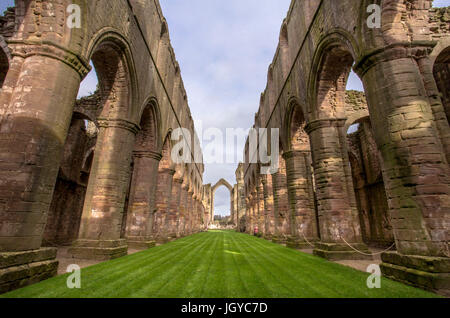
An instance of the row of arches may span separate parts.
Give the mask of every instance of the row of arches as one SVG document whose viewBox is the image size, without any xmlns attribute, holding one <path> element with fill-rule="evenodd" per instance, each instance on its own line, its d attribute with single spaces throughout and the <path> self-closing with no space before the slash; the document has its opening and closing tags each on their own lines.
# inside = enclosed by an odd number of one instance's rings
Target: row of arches
<svg viewBox="0 0 450 318">
<path fill-rule="evenodd" d="M 171 130 L 187 126 L 195 139 L 195 129 L 191 116 L 185 116 L 189 111 L 180 73 L 168 40 L 167 24 L 159 14 L 149 14 L 157 20 L 148 25 L 131 14 L 134 6 L 144 6 L 146 12 L 159 12 L 160 8 L 154 3 L 117 2 L 118 9 L 109 19 L 107 25 L 101 25 L 101 9 L 109 6 L 109 1 L 86 2 L 84 10 L 87 27 L 79 29 L 65 28 L 56 17 L 67 3 L 63 0 L 54 6 L 44 6 L 38 10 L 47 10 L 47 33 L 39 29 L 23 27 L 34 22 L 34 12 L 30 1 L 16 1 L 16 24 L 15 33 L 4 41 L 0 38 L 0 178 L 0 253 L 17 253 L 39 255 L 35 257 L 24 257 L 24 264 L 15 264 L 10 270 L 21 270 L 20 265 L 29 265 L 30 270 L 23 282 L 5 280 L 0 285 L 0 292 L 16 288 L 17 284 L 37 281 L 32 268 L 37 259 L 49 263 L 40 279 L 56 275 L 55 247 L 69 246 L 70 257 L 103 260 L 127 255 L 127 247 L 141 249 L 207 229 L 202 184 L 203 165 L 198 163 L 173 163 L 171 149 L 178 140 L 172 140 Z M 92 68 L 96 71 L 98 82 L 93 94 L 77 99 L 80 84 Z M 130 28 L 123 31 L 122 13 L 129 13 Z M 145 32 L 149 27 L 162 29 L 160 33 Z M 43 42 L 27 41 L 38 36 Z"/>
<path fill-rule="evenodd" d="M 296 44 L 286 40 L 286 31 L 295 30 L 296 19 L 289 22 L 292 15 L 307 10 L 306 5 L 297 2 L 291 6 L 287 21 L 282 30 L 279 50 L 271 67 L 271 72 L 278 69 L 279 83 L 269 83 L 264 95 L 279 96 L 273 103 L 263 98 L 255 122 L 255 127 L 266 127 L 280 130 L 278 170 L 270 175 L 261 175 L 261 164 L 250 164 L 251 152 L 247 141 L 245 160 L 246 232 L 254 233 L 256 227 L 266 238 L 300 248 L 313 248 L 316 255 L 330 259 L 360 259 L 372 258 L 367 246 L 373 245 L 395 249 L 383 254 L 382 271 L 386 275 L 424 288 L 446 293 L 445 287 L 437 287 L 435 280 L 429 279 L 426 283 L 418 282 L 424 276 L 408 277 L 409 268 L 414 267 L 412 259 L 432 257 L 445 265 L 449 261 L 448 238 L 448 200 L 449 194 L 448 153 L 449 120 L 446 100 L 448 64 L 448 34 L 442 34 L 439 40 L 414 49 L 401 43 L 402 34 L 385 25 L 383 34 L 378 30 L 370 30 L 357 19 L 335 9 L 332 1 L 322 1 L 313 8 L 309 30 L 321 29 L 321 33 L 306 32 L 304 43 L 315 43 L 298 49 L 297 54 L 286 54 L 294 49 Z M 364 94 L 346 90 L 349 74 L 353 69 L 364 85 Z M 326 19 L 331 11 L 337 21 L 354 21 L 345 26 L 325 26 L 321 19 Z M 371 41 L 378 36 L 393 45 L 383 46 Z M 408 24 L 422 23 L 413 14 Z M 363 34 L 367 42 L 361 41 L 352 34 Z M 281 72 L 285 64 L 293 66 L 288 72 Z M 412 8 L 399 6 L 398 9 L 408 11 Z M 444 280 L 445 271 L 437 275 Z M 353 7 L 350 1 L 342 6 Z M 425 273 L 430 269 L 419 267 Z"/>
</svg>

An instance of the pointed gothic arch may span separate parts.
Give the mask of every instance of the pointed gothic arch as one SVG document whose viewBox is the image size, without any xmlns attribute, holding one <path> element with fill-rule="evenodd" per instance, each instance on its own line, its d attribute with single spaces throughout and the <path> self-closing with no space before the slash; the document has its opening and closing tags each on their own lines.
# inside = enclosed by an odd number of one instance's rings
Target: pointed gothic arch
<svg viewBox="0 0 450 318">
<path fill-rule="evenodd" d="M 233 205 L 232 201 L 233 193 L 233 188 L 229 182 L 222 178 L 212 187 L 211 194 L 211 220 L 214 220 L 214 211 L 215 193 L 218 188 L 222 186 L 226 187 L 230 192 L 230 215 L 233 216 Z"/>
</svg>

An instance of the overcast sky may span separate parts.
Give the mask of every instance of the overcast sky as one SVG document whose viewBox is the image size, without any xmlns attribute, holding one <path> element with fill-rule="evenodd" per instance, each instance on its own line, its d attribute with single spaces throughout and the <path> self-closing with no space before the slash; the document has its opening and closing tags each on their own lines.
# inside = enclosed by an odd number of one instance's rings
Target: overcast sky
<svg viewBox="0 0 450 318">
<path fill-rule="evenodd" d="M 201 120 L 204 129 L 219 128 L 225 136 L 227 128 L 249 129 L 254 124 L 254 115 L 258 110 L 260 95 L 266 86 L 267 70 L 273 58 L 278 42 L 280 28 L 289 8 L 290 0 L 160 0 L 162 10 L 168 22 L 172 44 L 179 62 L 191 110 L 195 121 Z M 245 138 L 242 138 L 236 148 L 227 150 L 237 152 L 234 164 L 207 164 L 203 183 L 215 183 L 224 177 L 230 184 L 235 184 L 235 172 L 238 160 L 242 160 Z M 229 191 L 224 187 L 217 189 L 215 198 L 216 214 L 228 214 L 230 207 Z M 208 159 L 208 141 L 204 140 L 203 147 L 206 162 Z M 201 123 L 196 123 L 198 130 Z"/>
<path fill-rule="evenodd" d="M 168 22 L 171 40 L 181 71 L 194 120 L 201 122 L 204 129 L 212 127 L 221 129 L 224 135 L 226 128 L 240 128 L 247 129 L 253 125 L 254 115 L 258 110 L 260 94 L 266 86 L 267 70 L 276 50 L 281 24 L 288 11 L 290 0 L 160 0 L 163 12 Z M 235 183 L 236 164 L 207 164 L 203 183 L 216 183 L 220 178 L 224 178 L 231 184 Z M 230 206 L 229 191 L 222 186 L 216 193 L 216 212 L 228 215 Z M 92 71 L 80 87 L 80 97 L 95 91 L 96 79 L 95 75 Z M 348 88 L 361 90 L 361 83 L 355 76 L 351 76 Z M 241 139 L 237 146 L 237 154 L 241 160 L 245 139 Z M 13 0 L 0 0 L 0 11 L 13 4 Z M 435 0 L 435 6 L 450 6 L 450 0 Z M 204 140 L 203 149 L 207 148 L 209 142 Z"/>
</svg>

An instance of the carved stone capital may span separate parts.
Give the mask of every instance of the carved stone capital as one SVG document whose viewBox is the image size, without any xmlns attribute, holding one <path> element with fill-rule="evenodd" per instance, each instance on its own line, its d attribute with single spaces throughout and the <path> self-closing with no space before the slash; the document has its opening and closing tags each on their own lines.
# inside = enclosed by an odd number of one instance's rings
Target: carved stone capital
<svg viewBox="0 0 450 318">
<path fill-rule="evenodd" d="M 31 56 L 36 56 L 36 55 L 48 57 L 57 60 L 66 64 L 75 70 L 80 76 L 81 80 L 83 80 L 92 68 L 89 64 L 89 61 L 86 60 L 81 56 L 57 44 L 47 40 L 43 41 L 17 40 L 10 39 L 6 41 L 12 49 L 11 51 L 11 55 L 21 57 L 25 59 Z"/>
<path fill-rule="evenodd" d="M 412 57 L 418 59 L 428 56 L 436 44 L 434 41 L 415 41 L 407 42 L 394 43 L 382 48 L 376 49 L 370 52 L 358 60 L 355 64 L 354 71 L 361 77 L 374 66 L 381 62 L 385 62 L 403 58 L 408 58 Z"/>
<path fill-rule="evenodd" d="M 305 130 L 308 134 L 309 135 L 316 130 L 323 128 L 336 127 L 344 127 L 346 122 L 346 118 L 330 118 L 326 119 L 321 119 L 315 120 L 311 122 L 306 125 Z"/>
<path fill-rule="evenodd" d="M 162 158 L 162 154 L 152 151 L 134 151 L 133 153 L 133 157 L 138 158 L 148 158 L 153 159 L 157 161 L 160 161 Z"/>
<path fill-rule="evenodd" d="M 111 119 L 99 118 L 98 121 L 99 127 L 104 128 L 115 128 L 124 129 L 129 131 L 136 135 L 140 130 L 140 126 L 135 123 L 127 120 L 121 119 Z"/>
<path fill-rule="evenodd" d="M 283 154 L 283 159 L 287 160 L 292 158 L 299 157 L 305 157 L 310 155 L 311 153 L 311 151 L 307 150 L 290 150 L 292 151 L 288 151 L 284 153 Z"/>
</svg>

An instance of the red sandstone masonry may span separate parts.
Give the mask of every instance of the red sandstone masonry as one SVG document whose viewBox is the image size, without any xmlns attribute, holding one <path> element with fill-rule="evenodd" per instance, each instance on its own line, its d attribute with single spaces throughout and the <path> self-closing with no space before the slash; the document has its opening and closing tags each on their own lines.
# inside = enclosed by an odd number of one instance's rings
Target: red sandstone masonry
<svg viewBox="0 0 450 318">
<path fill-rule="evenodd" d="M 16 1 L 17 7 L 0 20 L 0 79 L 2 86 L 0 95 L 0 252 L 39 253 L 46 225 L 45 237 L 48 245 L 66 244 L 78 237 L 72 250 L 75 256 L 103 259 L 114 258 L 126 254 L 127 239 L 147 242 L 152 236 L 153 219 L 151 215 L 155 206 L 156 161 L 145 155 L 162 153 L 163 138 L 172 130 L 179 127 L 188 127 L 195 132 L 178 64 L 171 47 L 168 29 L 157 1 L 104 1 L 86 2 L 88 8 L 83 8 L 83 28 L 79 30 L 67 28 L 66 10 L 69 0 L 28 1 Z M 94 96 L 75 102 L 79 85 L 90 69 L 89 62 L 91 57 L 99 78 L 99 89 Z M 99 129 L 96 140 L 82 141 L 90 131 L 75 131 L 76 125 L 69 129 L 72 120 L 91 120 L 89 128 Z M 191 186 L 200 187 L 204 166 L 191 164 L 181 168 L 189 171 Z M 154 108 L 153 131 L 140 120 L 147 116 L 144 112 L 150 101 Z M 51 276 L 55 273 L 50 269 L 43 274 L 21 281 L 20 286 Z M 139 153 L 134 159 L 134 173 L 131 169 L 133 154 Z M 187 234 L 182 226 L 178 235 Z M 114 28 L 114 33 L 108 32 L 106 26 Z M 47 214 L 51 206 L 51 212 L 47 223 Z M 30 268 L 36 265 L 30 258 Z M 84 205 L 82 218 L 79 209 Z M 135 148 L 136 143 L 142 145 L 140 149 Z M 20 285 L 9 284 L 11 289 Z M 194 228 L 200 228 L 197 220 Z M 86 196 L 83 189 L 87 185 Z"/>
<path fill-rule="evenodd" d="M 382 268 L 385 276 L 448 295 L 448 270 L 433 276 L 425 265 L 413 276 L 408 269 L 424 260 L 449 264 L 448 234 L 450 205 L 449 192 L 449 118 L 446 82 L 450 73 L 448 59 L 450 32 L 448 21 L 448 8 L 432 9 L 430 0 L 405 1 L 387 0 L 382 2 L 382 28 L 370 30 L 362 20 L 355 19 L 366 15 L 360 1 L 293 1 L 281 29 L 279 47 L 269 68 L 267 86 L 261 97 L 258 110 L 255 116 L 255 128 L 280 128 L 280 143 L 285 152 L 298 149 L 289 146 L 303 146 L 311 149 L 314 171 L 308 178 L 314 186 L 312 191 L 318 216 L 321 242 L 317 244 L 318 255 L 326 257 L 354 257 L 343 242 L 343 238 L 362 249 L 360 222 L 364 227 L 364 236 L 387 243 L 395 237 L 397 252 L 384 255 Z M 353 64 L 364 84 L 368 108 L 348 107 L 348 102 L 361 99 L 345 89 L 346 79 Z M 362 150 L 363 155 L 349 157 L 346 130 L 355 121 L 370 115 L 371 129 L 364 128 L 365 135 L 353 146 Z M 300 174 L 299 166 L 293 161 L 287 163 L 291 209 L 302 211 L 302 199 L 295 197 L 295 182 Z M 251 194 L 251 185 L 259 171 L 259 164 L 249 164 L 249 144 L 245 147 L 244 178 L 247 199 Z M 276 173 L 273 177 L 275 204 L 275 223 L 278 230 L 279 180 Z M 305 116 L 289 116 L 293 99 L 302 110 Z M 309 139 L 296 134 L 303 121 L 308 128 Z M 369 219 L 363 210 L 375 209 L 376 216 Z M 337 248 L 343 252 L 333 254 Z M 378 177 L 381 169 L 382 178 Z"/>
</svg>

